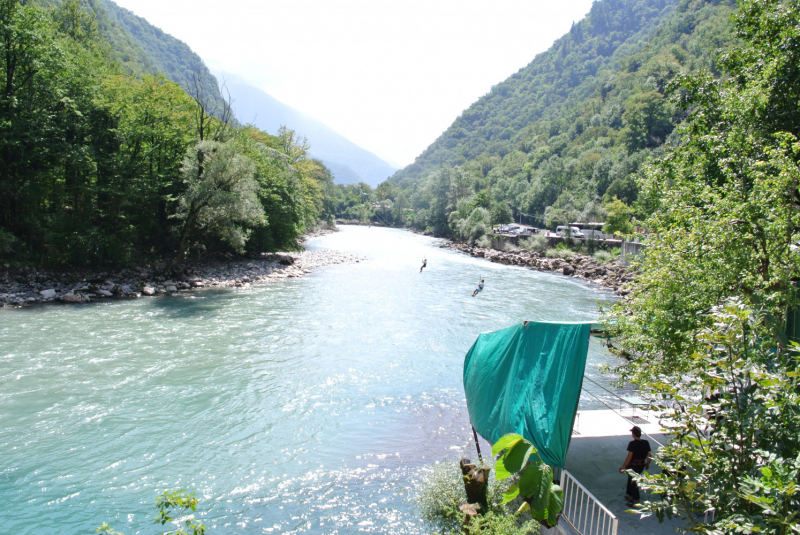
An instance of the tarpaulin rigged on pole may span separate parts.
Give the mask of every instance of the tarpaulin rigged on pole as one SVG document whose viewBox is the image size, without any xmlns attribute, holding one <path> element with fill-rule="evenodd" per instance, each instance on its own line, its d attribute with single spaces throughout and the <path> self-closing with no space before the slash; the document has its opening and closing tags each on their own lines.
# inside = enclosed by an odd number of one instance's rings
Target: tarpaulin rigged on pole
<svg viewBox="0 0 800 535">
<path fill-rule="evenodd" d="M 564 466 L 581 390 L 588 349 L 591 323 L 568 323 L 526 322 L 505 329 L 480 335 L 465 357 L 464 370 L 464 385 L 471 422 L 479 434 L 493 443 L 506 434 L 516 432 L 532 442 L 545 462 L 558 467 Z"/>
</svg>

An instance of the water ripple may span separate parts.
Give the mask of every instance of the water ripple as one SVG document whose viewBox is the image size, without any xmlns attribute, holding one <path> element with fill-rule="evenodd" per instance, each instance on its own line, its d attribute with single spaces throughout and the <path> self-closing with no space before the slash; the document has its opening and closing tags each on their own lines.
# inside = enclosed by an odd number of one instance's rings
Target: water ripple
<svg viewBox="0 0 800 535">
<path fill-rule="evenodd" d="M 89 533 L 104 520 L 126 533 L 151 533 L 154 497 L 165 489 L 190 488 L 201 498 L 199 516 L 212 533 L 425 533 L 409 499 L 423 465 L 468 453 L 470 438 L 461 379 L 463 357 L 479 333 L 505 327 L 523 320 L 594 320 L 598 303 L 609 298 L 602 292 L 565 277 L 495 264 L 438 248 L 440 241 L 397 230 L 356 227 L 311 241 L 309 247 L 330 247 L 367 257 L 359 264 L 322 268 L 302 279 L 244 289 L 209 290 L 182 297 L 102 302 L 78 307 L 55 305 L 0 311 L 0 513 L 0 533 Z M 597 379 L 596 365 L 611 358 L 593 341 L 587 373 Z M 487 288 L 475 299 L 470 294 L 482 276 Z M 429 267 L 420 275 L 419 262 L 426 256 Z"/>
</svg>

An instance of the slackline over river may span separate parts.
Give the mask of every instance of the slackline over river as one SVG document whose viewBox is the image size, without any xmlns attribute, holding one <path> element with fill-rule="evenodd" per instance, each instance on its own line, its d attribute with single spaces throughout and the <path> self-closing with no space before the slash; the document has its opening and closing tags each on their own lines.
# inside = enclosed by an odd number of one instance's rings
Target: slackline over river
<svg viewBox="0 0 800 535">
<path fill-rule="evenodd" d="M 424 533 L 411 499 L 422 466 L 473 451 L 462 383 L 463 358 L 478 334 L 511 326 L 524 320 L 589 321 L 598 317 L 598 305 L 611 298 L 599 288 L 559 275 L 497 264 L 438 247 L 444 241 L 401 230 L 344 226 L 340 232 L 309 240 L 306 247 L 336 249 L 365 257 L 360 263 L 319 268 L 304 277 L 240 289 L 207 289 L 180 296 L 109 301 L 73 306 L 56 304 L 0 310 L 0 486 L 0 533 L 90 534 L 103 520 L 126 534 L 151 533 L 156 493 L 183 488 L 197 491 L 199 515 L 210 533 Z M 590 344 L 586 376 L 606 383 L 596 366 L 616 362 L 593 337 Z M 487 281 L 478 299 L 470 296 L 481 277 Z M 584 396 L 581 407 L 593 407 L 591 396 Z M 421 258 L 427 258 L 427 267 L 420 273 Z"/>
</svg>

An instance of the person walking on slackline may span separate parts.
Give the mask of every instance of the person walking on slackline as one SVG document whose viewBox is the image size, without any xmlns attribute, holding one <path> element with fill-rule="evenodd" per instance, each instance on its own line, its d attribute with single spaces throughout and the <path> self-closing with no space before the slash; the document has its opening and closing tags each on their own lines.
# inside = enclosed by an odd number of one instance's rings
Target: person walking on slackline
<svg viewBox="0 0 800 535">
<path fill-rule="evenodd" d="M 632 436 L 634 440 L 630 441 L 627 448 L 628 454 L 619 472 L 624 473 L 628 468 L 639 474 L 649 468 L 652 457 L 650 445 L 648 441 L 641 438 L 642 431 L 640 427 L 634 426 L 631 430 Z M 628 475 L 626 490 L 626 502 L 629 507 L 640 501 L 640 495 L 638 487 L 632 476 Z"/>
<path fill-rule="evenodd" d="M 421 274 L 423 270 L 426 266 L 427 268 L 427 260 L 425 259 L 423 259 L 421 269 L 420 267 L 420 272 Z"/>
</svg>

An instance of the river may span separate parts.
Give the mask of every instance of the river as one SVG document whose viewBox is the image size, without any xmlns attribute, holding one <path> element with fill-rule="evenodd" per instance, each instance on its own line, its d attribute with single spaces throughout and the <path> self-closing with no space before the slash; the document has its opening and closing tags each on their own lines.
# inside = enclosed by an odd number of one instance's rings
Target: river
<svg viewBox="0 0 800 535">
<path fill-rule="evenodd" d="M 425 533 L 410 498 L 422 466 L 473 452 L 461 381 L 463 357 L 478 334 L 529 320 L 581 321 L 598 318 L 598 305 L 612 299 L 605 292 L 564 276 L 496 264 L 439 248 L 441 240 L 392 229 L 343 226 L 342 231 L 310 240 L 306 247 L 337 249 L 366 257 L 360 263 L 322 268 L 303 278 L 246 288 L 202 291 L 170 297 L 107 301 L 75 306 L 56 304 L 0 311 L 0 534 L 88 534 L 104 520 L 125 534 L 159 532 L 152 522 L 156 494 L 168 489 L 190 488 L 201 498 L 197 513 L 210 533 Z M 602 381 L 597 365 L 615 362 L 598 340 L 592 339 L 586 375 Z M 486 289 L 475 298 L 470 296 L 481 277 L 486 280 Z M 428 268 L 419 273 L 422 257 L 428 258 Z M 592 399 L 581 399 L 583 408 L 592 408 Z"/>
</svg>

